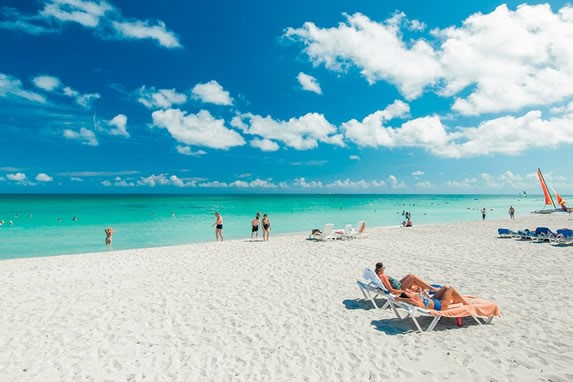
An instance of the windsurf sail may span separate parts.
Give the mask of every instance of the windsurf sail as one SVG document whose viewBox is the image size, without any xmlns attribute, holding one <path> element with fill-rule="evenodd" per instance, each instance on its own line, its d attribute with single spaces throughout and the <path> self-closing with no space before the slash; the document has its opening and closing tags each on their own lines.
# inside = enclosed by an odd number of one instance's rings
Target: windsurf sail
<svg viewBox="0 0 573 382">
<path fill-rule="evenodd" d="M 540 169 L 538 167 L 538 173 L 537 173 L 542 189 L 545 199 L 545 205 L 553 205 L 554 208 L 557 208 L 549 191 Z"/>
</svg>

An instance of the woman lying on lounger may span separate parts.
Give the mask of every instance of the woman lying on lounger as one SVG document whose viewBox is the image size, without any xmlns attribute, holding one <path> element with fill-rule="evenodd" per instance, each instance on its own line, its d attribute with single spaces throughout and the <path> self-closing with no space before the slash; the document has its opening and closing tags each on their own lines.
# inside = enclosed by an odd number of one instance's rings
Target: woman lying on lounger
<svg viewBox="0 0 573 382">
<path fill-rule="evenodd" d="M 445 310 L 453 303 L 461 303 L 464 305 L 468 305 L 468 304 L 454 287 L 445 286 L 440 289 L 431 297 L 425 292 L 416 292 L 409 290 L 404 291 L 401 296 L 396 298 L 399 301 L 404 301 L 421 308 L 437 310 L 435 311 Z"/>
<path fill-rule="evenodd" d="M 393 294 L 398 295 L 404 291 L 408 289 L 420 289 L 425 290 L 436 291 L 437 289 L 417 276 L 413 274 L 409 274 L 404 277 L 400 280 L 397 280 L 385 274 L 384 271 L 385 267 L 384 267 L 382 262 L 378 262 L 375 267 L 375 272 L 388 291 Z"/>
</svg>

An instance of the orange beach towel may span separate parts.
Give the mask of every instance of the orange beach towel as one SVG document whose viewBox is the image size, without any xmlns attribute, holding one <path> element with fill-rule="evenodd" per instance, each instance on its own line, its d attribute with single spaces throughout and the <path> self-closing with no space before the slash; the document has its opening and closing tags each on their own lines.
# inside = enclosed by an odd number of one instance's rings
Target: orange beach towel
<svg viewBox="0 0 573 382">
<path fill-rule="evenodd" d="M 495 303 L 473 296 L 463 296 L 465 300 L 470 304 L 468 305 L 464 305 L 460 303 L 452 304 L 444 311 L 429 310 L 429 312 L 432 316 L 455 317 L 463 317 L 472 316 L 485 317 L 500 316 L 501 314 L 499 307 Z"/>
</svg>

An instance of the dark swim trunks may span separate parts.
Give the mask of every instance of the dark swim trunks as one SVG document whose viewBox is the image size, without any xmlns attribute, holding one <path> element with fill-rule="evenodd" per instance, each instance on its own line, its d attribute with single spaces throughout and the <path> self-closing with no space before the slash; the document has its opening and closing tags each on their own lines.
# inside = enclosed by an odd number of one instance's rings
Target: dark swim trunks
<svg viewBox="0 0 573 382">
<path fill-rule="evenodd" d="M 218 229 L 223 229 L 223 225 L 221 224 L 217 224 L 216 227 Z"/>
<path fill-rule="evenodd" d="M 260 227 L 256 226 L 252 226 L 252 232 L 258 232 L 258 228 Z"/>
</svg>

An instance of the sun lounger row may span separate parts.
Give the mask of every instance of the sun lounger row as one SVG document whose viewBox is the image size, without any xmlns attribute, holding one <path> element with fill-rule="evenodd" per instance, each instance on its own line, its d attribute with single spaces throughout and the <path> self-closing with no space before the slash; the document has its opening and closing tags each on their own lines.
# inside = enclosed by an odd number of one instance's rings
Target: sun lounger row
<svg viewBox="0 0 573 382">
<path fill-rule="evenodd" d="M 499 228 L 498 233 L 500 238 L 516 238 L 522 240 L 530 240 L 536 242 L 548 241 L 555 244 L 564 244 L 566 245 L 573 244 L 573 230 L 565 228 L 563 229 L 559 229 L 554 232 L 546 227 L 538 227 L 533 231 L 527 229 L 523 230 L 519 230 L 516 232 L 506 228 Z"/>
<path fill-rule="evenodd" d="M 323 231 L 314 232 L 309 235 L 308 239 L 311 240 L 323 241 L 330 240 L 347 240 L 354 239 L 367 238 L 368 234 L 366 231 L 366 225 L 364 221 L 359 221 L 355 227 L 352 226 L 352 224 L 347 224 L 344 229 L 334 229 L 334 224 L 325 224 Z"/>
<path fill-rule="evenodd" d="M 397 300 L 396 297 L 389 292 L 372 269 L 366 268 L 363 273 L 364 280 L 357 280 L 357 283 L 365 299 L 370 300 L 375 308 L 384 310 L 390 307 L 398 319 L 403 319 L 399 311 L 405 311 L 407 315 L 403 318 L 411 317 L 419 333 L 432 331 L 442 317 L 448 317 L 460 319 L 464 317 L 471 317 L 479 324 L 490 324 L 495 316 L 500 316 L 500 311 L 498 307 L 495 303 L 473 296 L 463 296 L 469 305 L 455 304 L 451 304 L 447 309 L 443 310 L 424 309 L 406 302 Z M 417 317 L 420 316 L 429 316 L 433 318 L 426 330 L 423 329 Z M 385 302 L 381 305 L 376 302 L 376 298 L 380 298 Z"/>
</svg>

